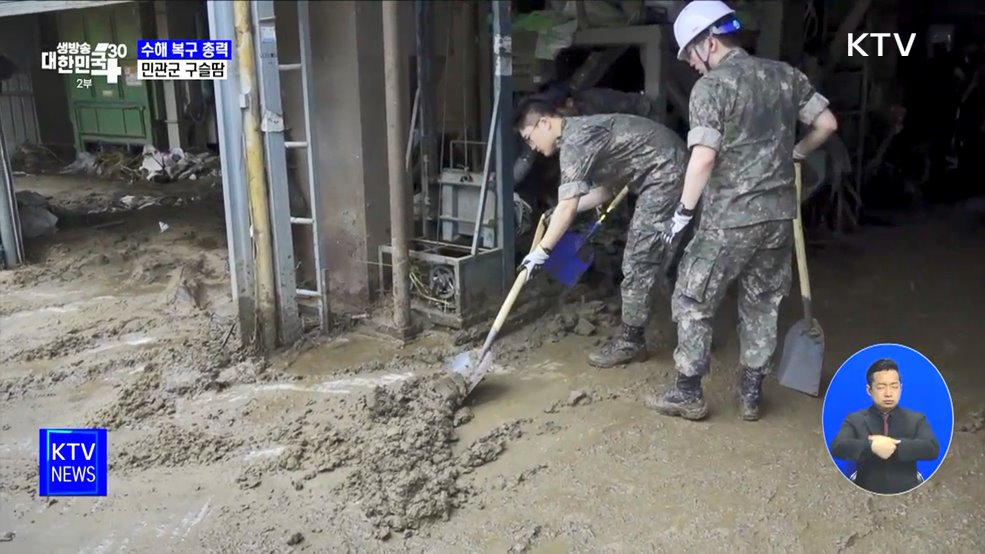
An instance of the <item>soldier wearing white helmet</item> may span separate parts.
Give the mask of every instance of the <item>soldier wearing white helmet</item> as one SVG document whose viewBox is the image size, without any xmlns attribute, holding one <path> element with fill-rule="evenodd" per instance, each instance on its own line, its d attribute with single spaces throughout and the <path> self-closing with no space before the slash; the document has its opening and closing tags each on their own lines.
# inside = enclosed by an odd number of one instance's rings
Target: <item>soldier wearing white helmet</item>
<svg viewBox="0 0 985 554">
<path fill-rule="evenodd" d="M 680 58 L 702 74 L 690 94 L 688 146 L 691 150 L 680 204 L 663 234 L 671 243 L 690 224 L 696 204 L 702 200 L 702 215 L 694 236 L 685 251 L 672 299 L 672 314 L 678 326 L 678 344 L 673 355 L 678 375 L 673 387 L 646 397 L 646 404 L 660 414 L 701 420 L 707 413 L 700 380 L 709 373 L 713 317 L 730 283 L 738 280 L 740 355 L 740 417 L 749 421 L 758 420 L 762 378 L 772 370 L 776 350 L 778 306 L 791 287 L 792 220 L 796 215 L 796 192 L 794 186 L 794 162 L 820 146 L 838 127 L 825 98 L 816 92 L 805 74 L 785 63 L 751 56 L 734 41 L 734 33 L 741 28 L 733 10 L 720 1 L 693 1 L 684 8 L 673 24 Z M 797 120 L 813 128 L 802 140 L 795 144 Z"/>
</svg>

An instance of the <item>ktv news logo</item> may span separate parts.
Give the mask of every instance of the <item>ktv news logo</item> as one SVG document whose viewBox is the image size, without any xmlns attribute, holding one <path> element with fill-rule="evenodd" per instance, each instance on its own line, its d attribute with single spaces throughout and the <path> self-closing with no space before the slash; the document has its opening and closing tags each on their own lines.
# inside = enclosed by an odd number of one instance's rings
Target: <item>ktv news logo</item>
<svg viewBox="0 0 985 554">
<path fill-rule="evenodd" d="M 107 431 L 103 429 L 55 429 L 41 428 L 39 432 L 39 496 L 107 496 Z"/>
</svg>

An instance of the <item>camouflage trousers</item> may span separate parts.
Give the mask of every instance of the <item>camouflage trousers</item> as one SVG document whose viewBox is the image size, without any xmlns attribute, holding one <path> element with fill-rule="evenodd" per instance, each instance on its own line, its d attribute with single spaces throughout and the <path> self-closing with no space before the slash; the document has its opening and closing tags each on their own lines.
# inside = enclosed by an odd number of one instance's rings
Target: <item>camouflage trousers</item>
<svg viewBox="0 0 985 554">
<path fill-rule="evenodd" d="M 792 226 L 790 220 L 763 223 L 741 228 L 715 230 L 699 228 L 693 240 L 686 248 L 679 269 L 679 276 L 672 298 L 672 314 L 678 328 L 678 344 L 674 352 L 674 360 L 678 372 L 687 376 L 706 375 L 710 370 L 710 356 L 713 318 L 730 284 L 738 279 L 738 296 L 740 364 L 765 376 L 772 370 L 777 343 L 777 324 L 779 303 L 790 291 L 792 275 Z"/>
<path fill-rule="evenodd" d="M 666 286 L 667 276 L 664 272 L 669 261 L 667 257 L 672 249 L 660 238 L 666 222 L 672 215 L 673 202 L 678 198 L 669 199 L 659 193 L 652 187 L 643 191 L 637 199 L 629 227 L 622 263 L 623 280 L 621 286 L 622 308 L 622 321 L 625 326 L 644 327 L 649 319 L 655 286 L 660 285 Z"/>
</svg>

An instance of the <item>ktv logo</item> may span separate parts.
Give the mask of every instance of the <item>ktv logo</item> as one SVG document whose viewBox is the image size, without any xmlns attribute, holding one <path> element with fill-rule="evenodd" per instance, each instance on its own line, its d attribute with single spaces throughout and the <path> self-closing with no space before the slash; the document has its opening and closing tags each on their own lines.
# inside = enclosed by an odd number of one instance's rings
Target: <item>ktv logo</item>
<svg viewBox="0 0 985 554">
<path fill-rule="evenodd" d="M 107 496 L 107 431 L 103 429 L 49 429 L 41 428 L 39 432 L 39 496 Z"/>
<path fill-rule="evenodd" d="M 865 57 L 870 55 L 862 49 L 861 42 L 867 38 L 876 39 L 877 44 L 876 56 L 883 57 L 883 39 L 893 37 L 901 56 L 907 57 L 912 48 L 916 34 L 911 33 L 905 47 L 903 46 L 902 36 L 898 33 L 862 33 L 856 36 L 854 33 L 848 33 L 847 39 L 848 47 L 848 56 L 851 57 L 856 54 Z"/>
</svg>

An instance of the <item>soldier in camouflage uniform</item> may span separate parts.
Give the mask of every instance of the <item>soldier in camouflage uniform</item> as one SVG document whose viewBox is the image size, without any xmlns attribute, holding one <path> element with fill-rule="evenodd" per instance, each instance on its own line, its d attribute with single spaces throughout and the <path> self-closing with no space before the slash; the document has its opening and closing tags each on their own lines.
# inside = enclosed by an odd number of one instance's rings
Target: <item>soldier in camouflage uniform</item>
<svg viewBox="0 0 985 554">
<path fill-rule="evenodd" d="M 672 300 L 672 315 L 678 326 L 678 345 L 673 355 L 678 375 L 675 384 L 662 393 L 648 396 L 645 403 L 660 414 L 700 420 L 708 413 L 699 380 L 709 373 L 713 317 L 730 283 L 739 281 L 740 417 L 751 421 L 758 420 L 762 378 L 772 370 L 777 341 L 778 306 L 791 287 L 792 220 L 796 215 L 796 192 L 794 186 L 794 162 L 822 144 L 838 126 L 825 98 L 816 92 L 805 75 L 786 63 L 752 57 L 725 35 L 739 28 L 732 10 L 720 2 L 691 2 L 674 23 L 682 60 L 686 58 L 702 75 L 691 92 L 689 146 L 691 150 L 681 202 L 663 235 L 670 240 L 690 224 L 691 211 L 704 191 L 701 219 L 694 237 L 685 250 Z M 800 143 L 794 145 L 797 119 L 814 128 Z"/>
<path fill-rule="evenodd" d="M 590 365 L 600 368 L 609 368 L 633 362 L 645 361 L 647 357 L 646 346 L 643 336 L 645 324 L 649 319 L 649 303 L 653 296 L 652 287 L 656 284 L 666 290 L 672 286 L 681 250 L 680 244 L 685 244 L 690 237 L 689 232 L 669 250 L 661 245 L 655 247 L 659 250 L 652 255 L 670 275 L 662 273 L 651 275 L 657 269 L 630 264 L 626 261 L 635 257 L 634 249 L 646 248 L 650 243 L 644 236 L 651 230 L 639 228 L 639 222 L 636 227 L 631 224 L 623 256 L 623 280 L 622 289 L 623 305 L 622 330 L 603 344 L 599 349 L 590 353 L 588 359 Z M 623 114 L 640 116 L 656 122 L 660 113 L 655 102 L 646 95 L 603 88 L 594 88 L 575 92 L 566 83 L 554 82 L 541 87 L 540 91 L 529 99 L 540 99 L 551 103 L 559 116 L 568 117 L 609 114 Z M 633 221 L 642 222 L 657 215 L 644 213 L 651 205 L 635 206 Z M 531 158 L 537 155 L 536 151 L 525 145 Z M 515 168 L 525 164 L 521 156 Z M 552 209 L 544 213 L 549 219 L 552 214 Z M 675 259 L 663 259 L 666 254 Z M 658 128 L 666 129 L 663 125 L 657 123 Z"/>
<path fill-rule="evenodd" d="M 558 113 L 563 116 L 582 116 L 608 114 L 625 114 L 641 116 L 656 121 L 660 114 L 656 103 L 649 97 L 643 94 L 625 92 L 604 88 L 594 88 L 581 91 L 574 91 L 567 84 L 559 82 L 551 82 L 539 88 L 538 95 L 555 103 Z M 514 165 L 514 182 L 520 182 L 525 178 L 532 167 L 536 152 L 525 145 L 520 152 Z"/>
<path fill-rule="evenodd" d="M 521 263 L 530 270 L 528 276 L 547 260 L 549 253 L 580 212 L 602 205 L 626 185 L 637 198 L 623 257 L 622 310 L 623 329 L 620 335 L 600 352 L 591 354 L 590 362 L 600 368 L 646 358 L 644 331 L 649 315 L 654 286 L 666 264 L 670 249 L 661 239 L 661 231 L 671 216 L 682 189 L 686 150 L 683 140 L 671 130 L 653 121 L 637 116 L 617 114 L 562 118 L 553 102 L 535 96 L 524 100 L 517 109 L 516 128 L 531 148 L 546 156 L 559 152 L 561 175 L 557 205 L 542 240 Z"/>
</svg>

